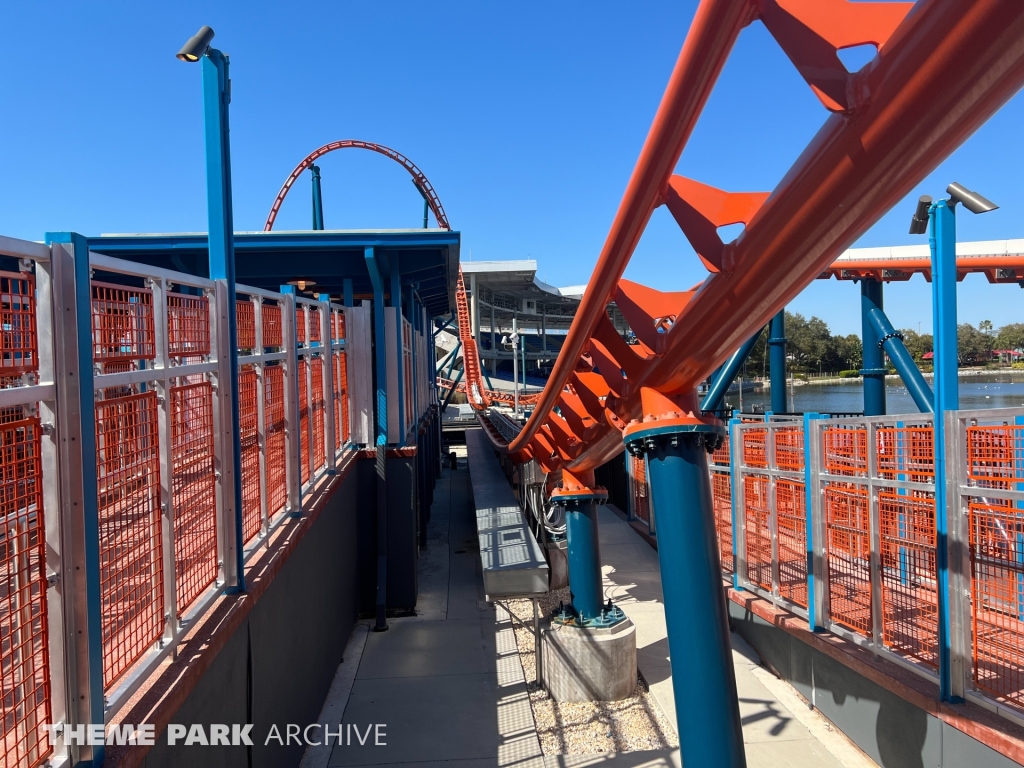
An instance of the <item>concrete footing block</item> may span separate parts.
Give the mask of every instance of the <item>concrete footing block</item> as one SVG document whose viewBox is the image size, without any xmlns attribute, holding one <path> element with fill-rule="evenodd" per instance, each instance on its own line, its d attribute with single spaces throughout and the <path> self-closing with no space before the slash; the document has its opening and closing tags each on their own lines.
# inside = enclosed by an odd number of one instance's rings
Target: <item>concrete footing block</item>
<svg viewBox="0 0 1024 768">
<path fill-rule="evenodd" d="M 636 634 L 635 625 L 628 619 L 610 628 L 593 628 L 554 624 L 543 635 L 543 686 L 555 700 L 564 702 L 609 701 L 621 700 L 633 694 L 637 683 Z"/>
</svg>

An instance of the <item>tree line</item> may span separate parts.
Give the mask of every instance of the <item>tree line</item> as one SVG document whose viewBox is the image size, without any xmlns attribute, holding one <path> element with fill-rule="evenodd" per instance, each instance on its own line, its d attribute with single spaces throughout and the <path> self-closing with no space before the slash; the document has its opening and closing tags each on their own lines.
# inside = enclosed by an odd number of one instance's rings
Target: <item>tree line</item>
<svg viewBox="0 0 1024 768">
<path fill-rule="evenodd" d="M 786 311 L 785 316 L 788 364 L 792 371 L 809 375 L 824 374 L 836 374 L 846 371 L 858 370 L 862 367 L 863 351 L 861 338 L 858 334 L 833 335 L 826 322 L 813 315 L 809 320 L 801 314 Z M 990 321 L 985 320 L 974 326 L 966 323 L 958 325 L 958 349 L 961 365 L 982 365 L 992 362 L 994 350 L 1024 350 L 1024 323 L 1012 323 L 996 329 Z M 916 362 L 924 367 L 929 367 L 931 362 L 924 355 L 933 351 L 933 336 L 908 329 L 901 329 L 905 345 Z M 767 327 L 760 335 L 747 361 L 746 376 L 768 376 L 767 339 L 769 335 Z"/>
</svg>

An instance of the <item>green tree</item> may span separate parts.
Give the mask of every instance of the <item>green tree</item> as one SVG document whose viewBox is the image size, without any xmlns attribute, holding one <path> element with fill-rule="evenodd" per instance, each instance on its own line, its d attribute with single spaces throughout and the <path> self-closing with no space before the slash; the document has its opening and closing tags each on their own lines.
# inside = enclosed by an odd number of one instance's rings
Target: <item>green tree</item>
<svg viewBox="0 0 1024 768">
<path fill-rule="evenodd" d="M 969 324 L 959 324 L 957 331 L 958 339 L 958 354 L 962 365 L 978 365 L 985 364 L 991 361 L 994 338 Z"/>
<path fill-rule="evenodd" d="M 981 333 L 988 335 L 994 335 L 994 327 L 992 321 L 988 320 L 983 320 L 979 322 L 978 329 Z"/>
<path fill-rule="evenodd" d="M 921 362 L 925 354 L 933 351 L 933 338 L 931 334 L 921 334 L 910 329 L 902 329 L 901 332 L 904 337 L 904 343 L 908 351 L 916 362 Z"/>
<path fill-rule="evenodd" d="M 1013 323 L 1001 327 L 996 337 L 995 344 L 996 348 L 1006 350 L 1024 350 L 1024 323 Z"/>
</svg>

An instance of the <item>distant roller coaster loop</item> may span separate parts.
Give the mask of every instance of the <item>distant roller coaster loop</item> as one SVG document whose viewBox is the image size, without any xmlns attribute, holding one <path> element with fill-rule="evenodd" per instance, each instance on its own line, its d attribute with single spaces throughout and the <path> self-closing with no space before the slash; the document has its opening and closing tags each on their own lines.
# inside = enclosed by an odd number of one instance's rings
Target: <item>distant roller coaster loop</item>
<svg viewBox="0 0 1024 768">
<path fill-rule="evenodd" d="M 410 160 L 400 153 L 383 145 L 357 140 L 350 139 L 332 142 L 322 146 L 311 153 L 294 169 L 283 185 L 272 206 L 264 227 L 264 231 L 271 231 L 281 206 L 289 191 L 302 172 L 309 168 L 318 158 L 339 149 L 352 148 L 368 150 L 385 156 L 401 164 L 408 172 L 425 197 L 439 227 L 447 230 L 451 229 L 444 210 L 439 198 L 429 181 L 420 169 Z"/>
</svg>

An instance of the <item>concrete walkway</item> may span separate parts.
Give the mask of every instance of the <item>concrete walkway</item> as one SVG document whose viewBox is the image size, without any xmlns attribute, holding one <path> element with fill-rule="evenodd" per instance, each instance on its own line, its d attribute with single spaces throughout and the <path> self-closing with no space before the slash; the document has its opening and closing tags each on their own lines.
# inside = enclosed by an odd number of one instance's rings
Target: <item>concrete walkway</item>
<svg viewBox="0 0 1024 768">
<path fill-rule="evenodd" d="M 390 620 L 388 633 L 372 633 L 364 622 L 353 633 L 318 722 L 344 725 L 344 744 L 308 748 L 301 768 L 376 765 L 473 768 L 510 765 L 519 768 L 572 768 L 599 764 L 613 768 L 680 766 L 678 750 L 575 756 L 542 757 L 511 625 L 503 614 L 484 602 L 470 486 L 463 448 L 458 470 L 446 469 L 436 489 L 426 550 L 421 553 L 418 616 Z M 662 706 L 674 717 L 656 553 L 615 513 L 602 512 L 602 550 L 608 591 L 638 625 L 640 668 Z M 844 766 L 852 768 L 870 764 L 837 759 L 758 678 L 758 672 L 787 689 L 794 701 L 800 701 L 791 688 L 757 667 L 752 650 L 736 656 L 750 766 Z M 373 744 L 378 731 L 383 745 Z M 383 724 L 376 732 L 366 726 Z"/>
<path fill-rule="evenodd" d="M 789 766 L 796 768 L 870 768 L 876 765 L 820 715 L 812 711 L 792 687 L 763 668 L 755 651 L 738 635 L 733 632 L 731 639 L 748 767 Z M 605 595 L 621 607 L 637 627 L 638 667 L 656 700 L 674 724 L 676 717 L 658 554 L 631 526 L 608 507 L 601 509 L 599 516 Z"/>
</svg>

